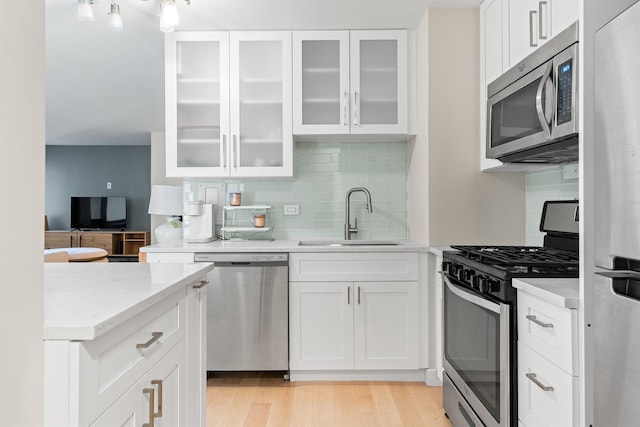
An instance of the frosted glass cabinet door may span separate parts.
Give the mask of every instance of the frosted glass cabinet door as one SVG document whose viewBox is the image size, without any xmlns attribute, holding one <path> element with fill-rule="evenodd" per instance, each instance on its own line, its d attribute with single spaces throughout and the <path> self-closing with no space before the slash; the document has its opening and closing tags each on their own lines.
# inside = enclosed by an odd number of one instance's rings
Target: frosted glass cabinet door
<svg viewBox="0 0 640 427">
<path fill-rule="evenodd" d="M 399 30 L 397 31 L 354 31 L 350 32 L 351 66 L 351 87 L 352 97 L 351 101 L 352 133 L 374 133 L 407 134 L 407 79 L 407 31 Z"/>
<path fill-rule="evenodd" d="M 167 35 L 165 46 L 166 68 L 166 118 L 167 176 L 227 176 L 228 158 L 229 100 L 228 33 L 220 32 L 177 32 Z"/>
<path fill-rule="evenodd" d="M 292 176 L 292 110 L 291 69 L 292 65 L 291 42 L 291 32 L 232 32 L 231 37 L 231 82 L 230 86 L 231 112 L 231 131 L 232 155 L 231 176 Z"/>
<path fill-rule="evenodd" d="M 349 134 L 350 120 L 349 67 L 349 31 L 300 31 L 293 33 L 293 79 L 294 112 L 293 127 L 294 134 Z"/>
</svg>

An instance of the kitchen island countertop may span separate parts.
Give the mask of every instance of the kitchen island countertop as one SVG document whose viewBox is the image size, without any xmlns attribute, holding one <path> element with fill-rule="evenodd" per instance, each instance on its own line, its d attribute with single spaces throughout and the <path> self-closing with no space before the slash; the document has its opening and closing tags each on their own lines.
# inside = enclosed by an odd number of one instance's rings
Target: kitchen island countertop
<svg viewBox="0 0 640 427">
<path fill-rule="evenodd" d="M 44 268 L 44 340 L 92 340 L 139 313 L 171 294 L 179 291 L 212 269 L 212 263 L 164 264 L 122 263 L 47 263 Z"/>
</svg>

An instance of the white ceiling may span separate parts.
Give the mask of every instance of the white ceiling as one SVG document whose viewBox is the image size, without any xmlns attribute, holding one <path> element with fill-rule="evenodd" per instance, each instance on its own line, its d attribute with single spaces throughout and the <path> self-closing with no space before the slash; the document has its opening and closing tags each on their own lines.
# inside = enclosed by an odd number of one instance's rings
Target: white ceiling
<svg viewBox="0 0 640 427">
<path fill-rule="evenodd" d="M 158 20 L 159 2 L 155 0 L 119 0 L 125 30 L 117 34 L 106 29 L 110 0 L 94 0 L 95 23 L 85 23 L 76 21 L 76 0 L 46 0 L 46 85 L 47 89 L 46 112 L 46 144 L 75 145 L 128 145 L 149 144 L 149 132 L 164 130 L 164 82 L 163 33 L 159 32 Z M 428 7 L 477 7 L 482 0 L 191 0 L 191 6 L 182 0 L 177 0 L 181 23 L 176 30 L 358 29 L 415 28 Z"/>
</svg>

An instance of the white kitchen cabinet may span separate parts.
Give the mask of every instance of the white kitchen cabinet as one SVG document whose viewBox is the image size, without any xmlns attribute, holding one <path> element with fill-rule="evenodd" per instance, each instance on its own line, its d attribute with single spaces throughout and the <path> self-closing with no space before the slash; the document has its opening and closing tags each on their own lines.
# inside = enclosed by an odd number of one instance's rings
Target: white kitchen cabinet
<svg viewBox="0 0 640 427">
<path fill-rule="evenodd" d="M 293 40 L 294 57 L 293 88 L 294 105 L 293 114 L 293 133 L 299 135 L 341 134 L 386 134 L 406 135 L 408 131 L 408 61 L 407 32 L 403 30 L 380 30 L 376 31 L 294 31 Z"/>
<path fill-rule="evenodd" d="M 291 253 L 290 261 L 290 371 L 355 370 L 413 370 L 419 368 L 419 341 L 418 253 Z"/>
<path fill-rule="evenodd" d="M 569 279 L 556 279 L 541 283 L 534 280 L 521 279 L 514 281 L 514 286 L 518 288 L 517 294 L 518 300 L 517 314 L 518 338 L 518 413 L 519 425 L 526 427 L 546 426 L 551 427 L 576 427 L 580 424 L 578 415 L 580 395 L 579 383 L 577 310 L 574 302 L 578 300 L 577 285 L 574 292 L 575 296 L 570 300 L 564 299 L 570 286 L 564 286 L 562 282 Z M 553 289 L 560 289 L 559 293 Z"/>
<path fill-rule="evenodd" d="M 508 65 L 513 66 L 551 38 L 579 19 L 579 0 L 509 0 L 509 40 L 510 44 L 509 53 L 510 60 Z"/>
<path fill-rule="evenodd" d="M 186 417 L 185 368 L 185 352 L 186 346 L 184 340 L 170 351 L 158 362 L 132 387 L 90 425 L 92 427 L 103 427 L 153 425 L 157 427 L 166 427 L 186 425 L 197 425 L 186 423 Z"/>
<path fill-rule="evenodd" d="M 293 174 L 293 158 L 291 80 L 291 32 L 283 31 L 265 32 L 178 32 L 167 35 L 165 46 L 167 176 L 188 177 L 287 177 Z"/>
<path fill-rule="evenodd" d="M 290 282 L 290 370 L 354 370 L 418 369 L 418 287 L 417 282 Z"/>
<path fill-rule="evenodd" d="M 294 370 L 303 369 L 354 369 L 354 324 L 352 282 L 290 282 L 289 291 L 290 315 L 290 331 L 289 335 L 290 347 L 290 369 Z"/>
</svg>

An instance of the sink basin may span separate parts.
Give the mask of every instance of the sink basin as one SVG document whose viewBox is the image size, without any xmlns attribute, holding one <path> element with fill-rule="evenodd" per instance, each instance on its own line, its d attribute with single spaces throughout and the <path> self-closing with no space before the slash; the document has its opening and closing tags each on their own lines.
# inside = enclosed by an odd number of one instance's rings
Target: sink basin
<svg viewBox="0 0 640 427">
<path fill-rule="evenodd" d="M 299 246 L 334 246 L 338 247 L 343 246 L 398 246 L 399 243 L 392 241 L 366 240 L 303 240 L 298 243 Z"/>
</svg>

